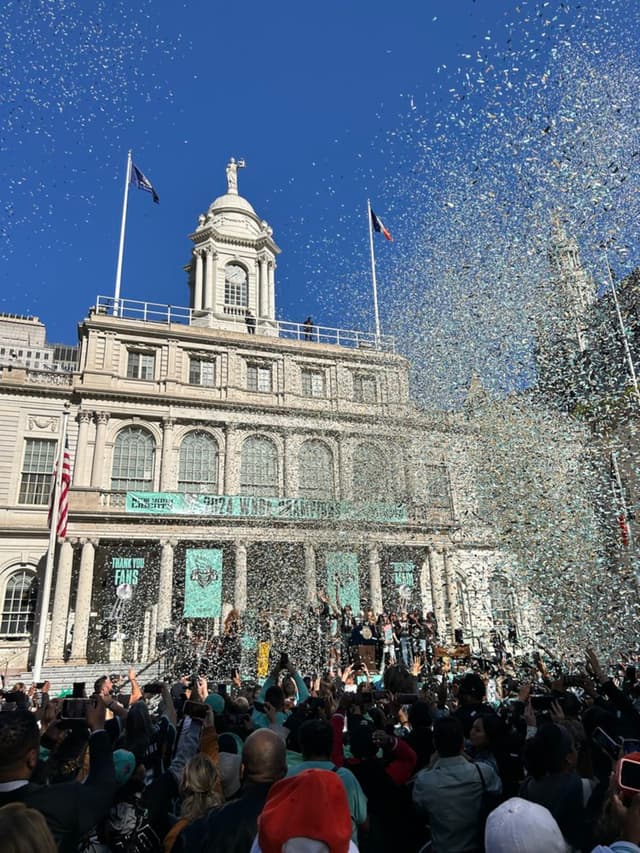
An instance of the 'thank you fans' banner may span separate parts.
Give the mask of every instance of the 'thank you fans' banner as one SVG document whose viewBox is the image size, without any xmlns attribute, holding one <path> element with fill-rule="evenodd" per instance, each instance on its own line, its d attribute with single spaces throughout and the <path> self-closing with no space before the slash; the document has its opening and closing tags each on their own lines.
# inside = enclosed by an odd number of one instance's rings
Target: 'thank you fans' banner
<svg viewBox="0 0 640 853">
<path fill-rule="evenodd" d="M 342 606 L 350 605 L 353 613 L 357 614 L 360 609 L 359 584 L 358 554 L 351 552 L 327 552 L 326 557 L 327 581 L 328 586 L 327 593 L 330 600 L 335 602 L 335 593 L 337 584 Z"/>
<path fill-rule="evenodd" d="M 222 549 L 187 549 L 185 563 L 185 581 L 183 614 L 185 618 L 209 618 L 220 617 L 221 613 L 222 585 Z"/>
</svg>

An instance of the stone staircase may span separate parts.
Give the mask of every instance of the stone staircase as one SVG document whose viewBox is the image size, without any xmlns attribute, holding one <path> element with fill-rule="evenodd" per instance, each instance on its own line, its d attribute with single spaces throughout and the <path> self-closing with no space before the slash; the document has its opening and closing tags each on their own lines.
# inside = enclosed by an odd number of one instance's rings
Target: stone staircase
<svg viewBox="0 0 640 853">
<path fill-rule="evenodd" d="M 42 666 L 41 681 L 50 681 L 50 696 L 54 697 L 65 691 L 71 691 L 74 682 L 85 682 L 87 694 L 92 693 L 94 681 L 101 676 L 107 674 L 118 673 L 126 679 L 128 664 L 107 663 L 100 664 L 78 665 L 69 663 L 55 666 Z M 165 662 L 161 659 L 156 661 L 145 670 L 146 663 L 131 664 L 137 672 L 141 672 L 140 679 L 141 686 L 145 684 L 161 678 L 164 674 Z M 23 681 L 27 686 L 33 682 L 31 671 L 7 679 L 10 685 L 18 681 Z M 123 692 L 129 693 L 131 688 L 127 684 Z"/>
</svg>

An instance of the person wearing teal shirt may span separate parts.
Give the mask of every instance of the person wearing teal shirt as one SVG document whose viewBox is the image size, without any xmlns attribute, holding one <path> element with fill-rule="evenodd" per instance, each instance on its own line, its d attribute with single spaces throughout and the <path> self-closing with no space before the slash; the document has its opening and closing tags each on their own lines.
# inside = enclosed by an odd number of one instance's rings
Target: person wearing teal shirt
<svg viewBox="0 0 640 853">
<path fill-rule="evenodd" d="M 290 777 L 309 769 L 321 769 L 336 772 L 343 784 L 347 795 L 352 824 L 352 841 L 357 844 L 358 827 L 362 825 L 367 826 L 367 799 L 358 781 L 351 771 L 343 767 L 337 768 L 330 759 L 333 745 L 333 731 L 330 724 L 324 720 L 312 719 L 302 724 L 298 730 L 298 738 L 302 754 L 302 761 L 294 767 L 289 766 L 287 776 Z"/>
<path fill-rule="evenodd" d="M 253 709 L 252 720 L 255 728 L 266 728 L 275 725 L 282 726 L 291 712 L 285 710 L 285 693 L 278 683 L 279 675 L 285 669 L 293 681 L 297 690 L 297 700 L 299 704 L 307 700 L 309 696 L 309 691 L 301 676 L 291 664 L 287 655 L 283 653 L 271 674 L 265 681 L 259 694 L 257 701 L 263 705 L 266 710 Z"/>
</svg>

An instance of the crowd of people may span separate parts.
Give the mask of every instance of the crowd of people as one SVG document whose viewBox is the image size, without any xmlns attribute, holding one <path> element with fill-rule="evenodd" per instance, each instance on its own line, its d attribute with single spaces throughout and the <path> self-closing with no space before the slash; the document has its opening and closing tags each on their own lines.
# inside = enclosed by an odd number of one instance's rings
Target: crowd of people
<svg viewBox="0 0 640 853">
<path fill-rule="evenodd" d="M 214 667 L 143 685 L 132 670 L 119 682 L 105 674 L 83 695 L 61 699 L 49 695 L 47 686 L 14 685 L 4 692 L 0 714 L 0 848 L 7 853 L 216 853 L 263 853 L 422 851 L 437 853 L 545 853 L 576 851 L 640 852 L 640 690 L 633 654 L 612 664 L 602 664 L 592 650 L 567 673 L 556 661 L 539 656 L 462 662 L 457 668 L 414 655 L 409 666 L 401 650 L 378 673 L 357 658 L 317 675 L 299 671 L 285 653 L 273 657 L 271 672 L 262 684 L 240 677 L 222 681 Z"/>
</svg>

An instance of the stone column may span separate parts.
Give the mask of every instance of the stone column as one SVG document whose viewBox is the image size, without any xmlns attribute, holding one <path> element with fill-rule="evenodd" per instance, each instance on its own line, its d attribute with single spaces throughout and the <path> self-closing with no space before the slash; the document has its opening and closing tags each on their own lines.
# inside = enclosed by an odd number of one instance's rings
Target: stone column
<svg viewBox="0 0 640 853">
<path fill-rule="evenodd" d="M 268 261 L 268 296 L 269 316 L 272 320 L 275 316 L 275 294 L 274 275 L 275 263 L 272 261 Z"/>
<path fill-rule="evenodd" d="M 368 555 L 369 557 L 370 598 L 370 605 L 376 616 L 383 611 L 382 592 L 379 551 L 376 546 L 370 546 Z"/>
<path fill-rule="evenodd" d="M 170 491 L 177 486 L 172 475 L 173 473 L 172 469 L 173 443 L 175 420 L 170 418 L 164 418 L 162 422 L 163 430 L 163 434 L 161 458 L 160 485 L 160 491 Z"/>
<path fill-rule="evenodd" d="M 312 604 L 316 603 L 317 593 L 317 581 L 316 552 L 314 546 L 309 543 L 305 543 L 304 548 L 305 579 L 307 603 Z"/>
<path fill-rule="evenodd" d="M 210 268 L 211 296 L 211 303 L 210 307 L 215 312 L 217 300 L 217 264 L 218 256 L 216 251 L 212 250 L 209 261 Z"/>
<path fill-rule="evenodd" d="M 239 494 L 239 474 L 236 463 L 237 430 L 234 424 L 227 424 L 225 428 L 225 447 L 224 470 L 224 494 L 229 495 Z"/>
<path fill-rule="evenodd" d="M 57 570 L 55 578 L 55 588 L 51 622 L 51 628 L 48 647 L 47 663 L 63 663 L 70 602 L 70 593 L 73 559 L 73 545 L 68 539 L 61 544 L 58 560 Z"/>
<path fill-rule="evenodd" d="M 203 288 L 203 260 L 201 252 L 198 250 L 194 250 L 195 260 L 194 302 L 193 309 L 195 310 L 202 310 Z"/>
<path fill-rule="evenodd" d="M 173 568 L 174 568 L 174 548 L 177 543 L 173 540 L 162 540 L 161 545 L 160 570 L 159 581 L 157 616 L 157 631 L 161 632 L 170 627 L 172 623 Z"/>
<path fill-rule="evenodd" d="M 88 411 L 81 411 L 78 415 L 79 426 L 77 439 L 74 470 L 74 485 L 80 487 L 85 487 L 89 485 L 91 472 L 90 467 L 87 463 L 87 448 L 89 425 L 92 419 L 92 414 Z"/>
<path fill-rule="evenodd" d="M 424 553 L 420 564 L 419 573 L 420 590 L 422 614 L 433 610 L 433 604 L 429 564 L 428 559 L 428 554 Z"/>
<path fill-rule="evenodd" d="M 296 486 L 296 467 L 292 449 L 293 437 L 288 431 L 285 431 L 283 441 L 283 490 L 284 496 L 292 497 L 297 493 Z"/>
<path fill-rule="evenodd" d="M 347 461 L 347 452 L 344 436 L 338 436 L 338 465 L 339 469 L 338 474 L 338 492 L 336 496 L 338 500 L 346 500 L 351 498 L 351 486 L 349 476 L 349 467 Z"/>
<path fill-rule="evenodd" d="M 241 542 L 235 542 L 235 575 L 234 598 L 234 607 L 242 614 L 246 610 L 247 602 L 247 548 L 245 543 Z"/>
<path fill-rule="evenodd" d="M 81 540 L 82 547 L 80 567 L 76 596 L 75 616 L 71 652 L 71 660 L 76 663 L 86 662 L 88 633 L 91 609 L 95 550 L 95 542 L 88 539 Z"/>
<path fill-rule="evenodd" d="M 104 412 L 100 412 L 95 415 L 97 424 L 96 433 L 91 479 L 91 486 L 94 488 L 100 488 L 103 484 L 103 479 L 106 441 L 107 427 L 110 415 Z"/>
<path fill-rule="evenodd" d="M 428 551 L 428 557 L 431 587 L 431 594 L 435 616 L 438 623 L 438 627 L 440 638 L 443 642 L 447 641 L 448 634 L 446 605 L 444 580 L 439 555 L 435 549 L 431 548 Z"/>
<path fill-rule="evenodd" d="M 207 310 L 211 310 L 214 304 L 213 299 L 214 286 L 213 285 L 213 267 L 214 257 L 213 252 L 209 247 L 205 252 L 205 276 L 204 299 L 204 303 L 203 307 Z"/>
<path fill-rule="evenodd" d="M 259 317 L 267 317 L 269 309 L 268 296 L 267 266 L 267 262 L 266 258 L 262 257 L 258 259 L 259 269 L 258 279 L 259 283 Z"/>
<path fill-rule="evenodd" d="M 450 626 L 450 635 L 453 640 L 455 629 L 462 628 L 462 621 L 458 603 L 457 586 L 454 568 L 451 563 L 449 551 L 445 549 L 442 556 L 447 597 L 448 614 Z"/>
</svg>

